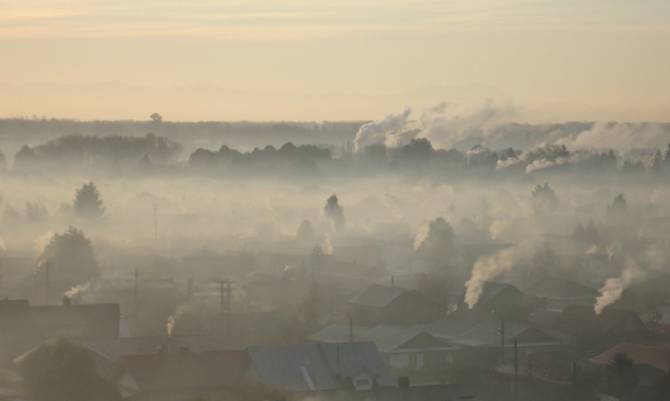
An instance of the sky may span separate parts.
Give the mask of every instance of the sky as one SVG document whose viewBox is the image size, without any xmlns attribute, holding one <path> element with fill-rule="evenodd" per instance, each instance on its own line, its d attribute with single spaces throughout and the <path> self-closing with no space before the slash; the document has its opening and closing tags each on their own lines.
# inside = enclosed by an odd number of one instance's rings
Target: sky
<svg viewBox="0 0 670 401">
<path fill-rule="evenodd" d="M 518 120 L 535 121 L 591 120 L 670 121 L 670 1 L 664 0 L 245 0 L 87 0 L 0 0 L 0 117 L 35 116 L 93 119 L 145 119 L 156 110 L 167 120 L 341 120 L 376 119 L 410 106 L 417 111 L 443 101 L 461 104 L 490 100 L 514 109 Z"/>
</svg>

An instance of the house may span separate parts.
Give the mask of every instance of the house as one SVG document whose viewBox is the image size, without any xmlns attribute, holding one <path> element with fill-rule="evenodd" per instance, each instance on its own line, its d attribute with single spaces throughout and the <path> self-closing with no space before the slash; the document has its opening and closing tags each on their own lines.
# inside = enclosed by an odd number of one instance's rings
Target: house
<svg viewBox="0 0 670 401">
<path fill-rule="evenodd" d="M 354 342 L 352 343 L 313 343 L 250 347 L 248 351 L 251 363 L 250 378 L 259 384 L 290 393 L 304 393 L 351 389 L 358 390 L 368 390 L 379 387 L 395 386 L 395 382 L 374 343 L 370 342 Z"/>
<path fill-rule="evenodd" d="M 610 342 L 620 340 L 634 338 L 646 335 L 649 331 L 638 315 L 634 311 L 611 307 L 605 308 L 600 314 L 596 314 L 593 307 L 585 305 L 570 305 L 562 312 L 557 321 L 557 328 L 562 332 L 572 337 L 577 341 L 593 341 L 603 345 L 603 338 Z"/>
<path fill-rule="evenodd" d="M 402 325 L 425 323 L 438 319 L 444 315 L 441 307 L 428 299 L 416 290 L 390 286 L 372 285 L 350 301 L 351 311 L 351 316 L 355 324 L 366 326 L 374 326 L 379 324 Z"/>
<path fill-rule="evenodd" d="M 332 392 L 324 392 L 319 394 L 319 399 L 325 401 L 466 401 L 464 400 L 472 401 L 476 400 L 473 396 L 464 394 L 459 384 L 436 384 L 432 385 L 423 385 L 415 386 L 405 385 L 394 387 L 387 387 L 379 388 L 367 391 L 345 392 L 340 391 Z M 291 397 L 297 401 L 313 397 L 310 394 L 302 397 Z"/>
<path fill-rule="evenodd" d="M 454 363 L 465 365 L 471 365 L 485 367 L 500 363 L 513 361 L 514 356 L 514 349 L 517 348 L 517 356 L 520 361 L 524 362 L 536 353 L 563 349 L 566 345 L 565 338 L 559 334 L 524 323 L 492 319 L 478 320 L 468 320 L 448 318 L 437 321 L 425 326 L 425 330 L 434 337 L 440 339 L 458 347 L 458 351 L 454 352 Z"/>
<path fill-rule="evenodd" d="M 670 346 L 666 345 L 646 345 L 630 343 L 620 343 L 600 354 L 588 360 L 601 368 L 604 368 L 613 362 L 616 354 L 624 354 L 632 360 L 634 364 L 639 385 L 644 386 L 651 386 L 655 384 L 659 377 L 670 372 Z"/>
<path fill-rule="evenodd" d="M 250 365 L 248 356 L 245 351 L 216 351 L 197 353 L 187 351 L 171 352 L 162 351 L 151 354 L 126 356 L 122 358 L 120 365 L 122 372 L 115 381 L 124 398 L 128 398 L 134 401 L 145 400 L 177 400 L 205 398 L 215 394 L 233 392 L 246 385 L 246 376 Z"/>
<path fill-rule="evenodd" d="M 444 340 L 436 338 L 419 327 L 404 327 L 384 325 L 379 325 L 374 327 L 335 325 L 329 325 L 308 338 L 312 341 L 326 343 L 340 343 L 349 341 L 350 336 L 353 341 L 372 341 L 383 355 L 386 363 L 394 372 L 400 375 L 410 375 L 412 371 L 423 370 L 445 367 L 452 358 L 452 353 L 458 348 Z"/>
<path fill-rule="evenodd" d="M 525 293 L 539 299 L 544 310 L 553 311 L 561 311 L 571 304 L 594 306 L 598 295 L 598 291 L 592 288 L 564 278 L 548 277 L 542 279 L 525 289 Z"/>
<path fill-rule="evenodd" d="M 148 347 L 149 343 L 162 343 L 158 338 L 144 339 L 130 342 L 128 338 L 120 341 L 97 342 L 80 344 L 87 349 L 94 362 L 98 375 L 107 381 L 114 384 L 123 398 L 133 401 L 176 401 L 206 398 L 215 394 L 234 394 L 249 386 L 246 380 L 250 365 L 247 351 L 213 351 L 193 352 L 184 347 L 177 347 L 169 341 L 162 341 L 163 346 Z M 14 364 L 20 366 L 39 346 L 14 359 Z"/>
<path fill-rule="evenodd" d="M 4 328 L 0 340 L 1 357 L 7 362 L 22 353 L 52 338 L 61 337 L 73 339 L 118 338 L 120 330 L 120 309 L 118 304 L 73 304 L 68 300 L 62 305 L 30 305 L 27 300 L 0 300 L 0 326 Z"/>
<path fill-rule="evenodd" d="M 532 305 L 531 299 L 514 285 L 506 283 L 488 281 L 483 284 L 480 296 L 476 305 L 471 310 L 465 303 L 465 293 L 460 298 L 461 301 L 454 315 L 460 318 L 475 318 L 488 319 L 492 316 L 509 320 L 525 321 L 527 318 Z"/>
</svg>

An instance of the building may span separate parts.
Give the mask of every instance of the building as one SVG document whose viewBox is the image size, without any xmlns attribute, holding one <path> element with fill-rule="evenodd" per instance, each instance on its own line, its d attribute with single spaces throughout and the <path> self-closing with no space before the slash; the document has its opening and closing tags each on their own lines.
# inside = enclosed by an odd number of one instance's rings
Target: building
<svg viewBox="0 0 670 401">
<path fill-rule="evenodd" d="M 604 346 L 608 345 L 602 341 L 612 342 L 643 337 L 647 335 L 649 331 L 638 315 L 634 311 L 610 307 L 605 308 L 600 314 L 596 314 L 593 307 L 585 305 L 570 305 L 561 313 L 556 322 L 557 329 L 569 336 L 576 342 L 592 342 Z"/>
<path fill-rule="evenodd" d="M 542 309 L 550 311 L 561 311 L 570 305 L 587 305 L 591 306 L 595 305 L 596 299 L 599 294 L 597 290 L 570 280 L 561 278 L 549 277 L 539 281 L 525 289 L 525 293 L 539 299 Z"/>
<path fill-rule="evenodd" d="M 374 388 L 393 386 L 396 384 L 374 343 L 370 342 L 355 342 L 353 343 L 311 343 L 288 345 L 262 346 L 248 348 L 251 365 L 250 378 L 258 384 L 288 393 L 304 393 L 343 390 L 370 390 Z"/>
<path fill-rule="evenodd" d="M 0 305 L 0 324 L 3 328 L 0 338 L 2 360 L 9 361 L 19 355 L 52 338 L 63 337 L 73 339 L 118 338 L 120 330 L 120 309 L 118 304 L 73 304 L 67 300 L 61 305 L 43 305 L 33 306 L 26 300 L 1 300 Z"/>
<path fill-rule="evenodd" d="M 340 343 L 350 341 L 372 341 L 383 355 L 386 363 L 397 376 L 413 376 L 414 371 L 428 371 L 432 369 L 438 369 L 447 368 L 457 347 L 445 340 L 439 339 L 433 336 L 420 327 L 405 327 L 382 325 L 373 327 L 336 325 L 330 325 L 309 337 L 311 341 L 327 343 Z"/>
<path fill-rule="evenodd" d="M 379 324 L 400 325 L 407 325 L 425 323 L 438 319 L 444 315 L 442 308 L 416 290 L 396 287 L 392 286 L 372 285 L 350 301 L 351 311 L 351 316 L 355 324 L 365 326 L 374 326 Z"/>
<path fill-rule="evenodd" d="M 524 293 L 512 284 L 488 281 L 483 284 L 480 296 L 476 305 L 471 310 L 465 302 L 465 293 L 460 298 L 461 301 L 455 314 L 459 318 L 475 318 L 488 319 L 493 316 L 507 320 L 526 321 L 532 306 L 532 300 Z"/>
</svg>

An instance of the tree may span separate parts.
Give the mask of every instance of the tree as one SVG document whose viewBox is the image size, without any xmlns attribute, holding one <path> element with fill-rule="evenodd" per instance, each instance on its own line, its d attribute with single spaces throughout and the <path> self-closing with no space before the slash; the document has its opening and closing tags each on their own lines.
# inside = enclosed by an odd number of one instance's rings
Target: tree
<svg viewBox="0 0 670 401">
<path fill-rule="evenodd" d="M 71 226 L 67 231 L 61 234 L 55 234 L 45 248 L 39 259 L 44 269 L 48 265 L 51 270 L 52 279 L 57 287 L 61 287 L 61 289 L 67 289 L 75 285 L 86 282 L 99 277 L 99 268 L 91 241 L 85 236 L 83 232 Z"/>
<path fill-rule="evenodd" d="M 554 190 L 550 187 L 548 183 L 543 184 L 545 185 L 537 185 L 532 192 L 532 197 L 535 209 L 538 212 L 544 212 L 551 211 L 555 210 L 558 205 L 558 199 Z"/>
<path fill-rule="evenodd" d="M 296 238 L 299 242 L 307 244 L 308 243 L 310 244 L 315 242 L 316 238 L 316 233 L 311 223 L 307 220 L 303 220 L 299 227 L 297 231 Z"/>
<path fill-rule="evenodd" d="M 614 199 L 612 204 L 609 206 L 608 211 L 612 214 L 618 215 L 622 215 L 626 213 L 627 209 L 627 203 L 623 194 L 618 194 Z"/>
<path fill-rule="evenodd" d="M 324 208 L 324 212 L 326 216 L 334 225 L 337 230 L 341 229 L 345 224 L 345 218 L 343 212 L 343 208 L 339 205 L 339 201 L 337 195 L 333 193 L 328 199 L 326 204 Z"/>
<path fill-rule="evenodd" d="M 614 356 L 612 361 L 606 368 L 606 385 L 607 391 L 616 396 L 621 396 L 630 393 L 637 385 L 637 377 L 633 360 L 625 354 L 619 353 Z"/>
<path fill-rule="evenodd" d="M 415 239 L 415 248 L 417 252 L 425 256 L 439 261 L 452 247 L 454 242 L 455 233 L 450 223 L 448 223 L 443 217 L 439 217 L 429 223 L 428 229 L 425 235 L 421 234 Z"/>
<path fill-rule="evenodd" d="M 105 211 L 101 197 L 97 188 L 93 182 L 89 182 L 77 190 L 73 206 L 74 213 L 78 216 L 88 219 L 93 219 L 102 217 Z"/>
<path fill-rule="evenodd" d="M 162 117 L 159 113 L 155 112 L 150 115 L 150 119 L 154 122 L 157 123 L 161 123 L 162 121 Z"/>
<path fill-rule="evenodd" d="M 27 386 L 27 389 L 35 401 L 112 401 L 121 400 L 120 394 L 114 386 L 99 376 L 93 358 L 86 349 L 62 338 L 53 343 L 47 343 L 26 355 L 19 363 L 19 372 Z"/>
</svg>

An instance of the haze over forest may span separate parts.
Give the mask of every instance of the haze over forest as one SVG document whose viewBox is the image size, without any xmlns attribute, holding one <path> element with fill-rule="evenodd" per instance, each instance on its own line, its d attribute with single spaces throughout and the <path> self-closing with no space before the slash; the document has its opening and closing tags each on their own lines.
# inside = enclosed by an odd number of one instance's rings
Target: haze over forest
<svg viewBox="0 0 670 401">
<path fill-rule="evenodd" d="M 170 1 L 0 1 L 0 401 L 537 401 L 670 401 L 670 221 L 670 2 L 659 0 L 621 1 L 422 0 Z"/>
</svg>

